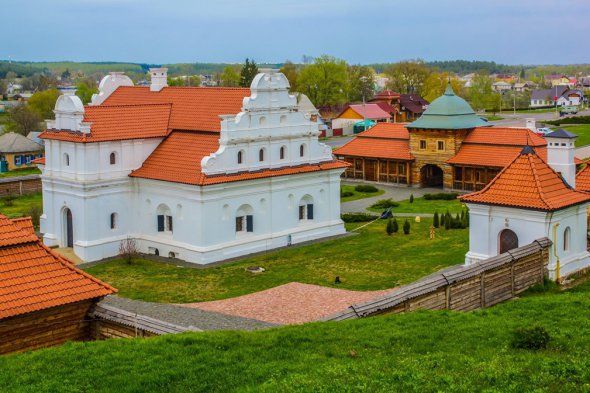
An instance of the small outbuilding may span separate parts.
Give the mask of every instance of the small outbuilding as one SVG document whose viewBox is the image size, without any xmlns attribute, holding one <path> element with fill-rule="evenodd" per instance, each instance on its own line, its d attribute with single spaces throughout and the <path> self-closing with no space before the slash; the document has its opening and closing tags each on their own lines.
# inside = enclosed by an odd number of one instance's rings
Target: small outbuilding
<svg viewBox="0 0 590 393">
<path fill-rule="evenodd" d="M 32 161 L 37 158 L 43 157 L 43 146 L 20 134 L 13 132 L 9 132 L 0 136 L 0 172 L 4 172 L 27 167 L 34 167 L 35 165 Z"/>
</svg>

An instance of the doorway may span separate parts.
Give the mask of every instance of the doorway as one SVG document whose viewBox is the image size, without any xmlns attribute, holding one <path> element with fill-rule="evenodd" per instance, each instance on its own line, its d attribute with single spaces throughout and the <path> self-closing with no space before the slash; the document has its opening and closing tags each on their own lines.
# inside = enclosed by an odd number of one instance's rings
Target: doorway
<svg viewBox="0 0 590 393">
<path fill-rule="evenodd" d="M 370 181 L 377 181 L 376 171 L 377 169 L 377 161 L 375 160 L 365 160 L 365 172 L 364 170 L 365 176 L 365 180 Z"/>
<path fill-rule="evenodd" d="M 501 231 L 499 238 L 499 254 L 501 254 L 516 248 L 518 248 L 518 238 L 515 232 L 509 229 L 505 229 Z"/>
<path fill-rule="evenodd" d="M 436 165 L 431 164 L 427 164 L 421 168 L 421 183 L 423 187 L 443 187 L 443 170 Z"/>
<path fill-rule="evenodd" d="M 64 211 L 64 242 L 63 242 L 65 247 L 73 248 L 73 219 L 71 210 L 69 208 L 65 208 Z"/>
</svg>

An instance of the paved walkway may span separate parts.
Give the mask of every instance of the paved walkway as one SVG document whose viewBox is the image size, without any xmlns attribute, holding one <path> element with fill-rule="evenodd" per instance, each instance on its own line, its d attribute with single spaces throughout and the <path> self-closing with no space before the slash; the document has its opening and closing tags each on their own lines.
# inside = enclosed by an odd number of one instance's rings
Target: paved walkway
<svg viewBox="0 0 590 393">
<path fill-rule="evenodd" d="M 187 304 L 183 306 L 246 318 L 253 318 L 275 324 L 297 324 L 314 321 L 333 314 L 357 303 L 373 299 L 391 291 L 391 289 L 376 291 L 355 291 L 332 288 L 295 282 L 291 282 L 274 288 L 238 297 L 215 301 Z"/>
<path fill-rule="evenodd" d="M 392 198 L 390 199 L 397 201 L 405 200 L 409 199 L 411 194 L 413 194 L 415 198 L 420 197 L 427 193 L 437 193 L 442 192 L 442 189 L 436 188 L 415 188 L 404 186 L 397 186 L 386 184 L 381 184 L 371 183 L 380 189 L 384 189 L 385 193 L 380 195 L 348 202 L 343 202 L 341 205 L 341 213 L 366 212 L 366 209 L 379 200 Z M 353 185 L 364 184 L 366 183 L 348 182 L 343 182 L 343 184 Z M 413 213 L 408 213 L 408 216 L 413 216 L 418 215 Z M 395 215 L 401 215 L 403 214 L 397 213 Z"/>
<path fill-rule="evenodd" d="M 154 303 L 128 299 L 115 296 L 108 296 L 100 303 L 117 307 L 135 314 L 138 314 L 188 328 L 194 327 L 203 330 L 253 330 L 277 326 L 276 324 L 262 321 L 252 318 L 246 318 L 202 310 L 195 308 L 188 308 L 177 305 L 161 303 Z"/>
<path fill-rule="evenodd" d="M 53 251 L 54 251 L 61 255 L 72 262 L 76 265 L 82 264 L 82 260 L 74 253 L 73 248 L 65 247 L 61 247 L 63 248 L 54 248 Z"/>
</svg>

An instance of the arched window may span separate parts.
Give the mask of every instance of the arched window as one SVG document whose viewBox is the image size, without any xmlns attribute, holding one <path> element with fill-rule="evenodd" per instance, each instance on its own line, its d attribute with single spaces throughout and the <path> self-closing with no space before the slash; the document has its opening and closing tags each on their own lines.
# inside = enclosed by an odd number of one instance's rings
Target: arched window
<svg viewBox="0 0 590 393">
<path fill-rule="evenodd" d="M 280 118 L 280 124 L 285 124 L 287 120 L 287 116 L 285 115 L 281 115 Z"/>
<path fill-rule="evenodd" d="M 239 151 L 237 155 L 237 160 L 238 164 L 242 164 L 243 162 L 243 157 L 244 153 L 243 151 Z"/>
<path fill-rule="evenodd" d="M 310 195 L 306 195 L 300 200 L 298 212 L 299 216 L 299 220 L 313 220 L 314 216 L 314 210 L 313 199 Z"/>
<path fill-rule="evenodd" d="M 249 205 L 243 205 L 236 211 L 235 226 L 235 233 L 244 233 L 253 232 L 253 208 Z"/>
<path fill-rule="evenodd" d="M 281 160 L 285 159 L 286 148 L 285 146 L 281 146 L 280 151 L 280 158 Z"/>
<path fill-rule="evenodd" d="M 111 152 L 109 157 L 110 165 L 115 165 L 116 163 L 116 156 L 115 152 Z"/>
<path fill-rule="evenodd" d="M 259 150 L 259 161 L 262 162 L 263 162 L 265 157 L 263 156 L 265 155 L 264 152 L 265 152 L 263 148 Z"/>
<path fill-rule="evenodd" d="M 173 232 L 173 218 L 171 214 L 171 211 L 168 206 L 164 204 L 160 204 L 157 209 L 157 232 Z"/>
<path fill-rule="evenodd" d="M 69 154 L 65 153 L 64 154 L 64 164 L 65 166 L 69 166 L 70 164 L 70 159 Z"/>
<path fill-rule="evenodd" d="M 264 126 L 266 123 L 266 118 L 267 117 L 264 116 L 260 117 L 259 122 L 259 124 L 260 126 Z"/>
<path fill-rule="evenodd" d="M 111 213 L 110 216 L 110 228 L 112 229 L 116 229 L 117 225 L 117 221 L 118 217 L 117 213 Z"/>
<path fill-rule="evenodd" d="M 500 232 L 499 239 L 499 253 L 501 254 L 516 248 L 518 248 L 518 238 L 516 233 L 509 229 L 505 229 Z"/>
<path fill-rule="evenodd" d="M 563 250 L 565 251 L 569 251 L 571 242 L 571 231 L 570 227 L 567 227 L 564 232 L 563 237 Z"/>
<path fill-rule="evenodd" d="M 300 147 L 300 157 L 304 157 L 305 153 L 305 144 L 301 144 Z"/>
</svg>

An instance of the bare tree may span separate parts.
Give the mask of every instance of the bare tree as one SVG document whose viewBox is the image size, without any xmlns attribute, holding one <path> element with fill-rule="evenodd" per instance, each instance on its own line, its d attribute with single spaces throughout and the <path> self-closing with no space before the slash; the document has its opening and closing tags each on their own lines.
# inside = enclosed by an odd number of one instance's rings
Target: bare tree
<svg viewBox="0 0 590 393">
<path fill-rule="evenodd" d="M 133 264 L 133 259 L 137 256 L 138 252 L 135 239 L 134 239 L 128 237 L 120 242 L 119 251 L 119 256 L 128 264 Z"/>
</svg>

